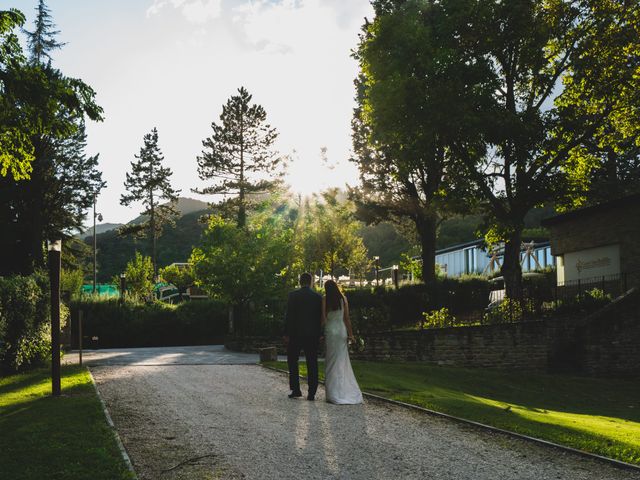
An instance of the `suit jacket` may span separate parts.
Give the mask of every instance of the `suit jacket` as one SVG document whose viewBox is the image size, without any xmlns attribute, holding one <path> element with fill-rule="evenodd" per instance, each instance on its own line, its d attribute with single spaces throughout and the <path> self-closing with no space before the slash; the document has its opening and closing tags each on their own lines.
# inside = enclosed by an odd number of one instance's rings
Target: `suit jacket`
<svg viewBox="0 0 640 480">
<path fill-rule="evenodd" d="M 294 291 L 289 294 L 285 319 L 285 335 L 291 337 L 319 337 L 321 333 L 322 296 L 315 292 L 310 287 L 303 287 Z"/>
</svg>

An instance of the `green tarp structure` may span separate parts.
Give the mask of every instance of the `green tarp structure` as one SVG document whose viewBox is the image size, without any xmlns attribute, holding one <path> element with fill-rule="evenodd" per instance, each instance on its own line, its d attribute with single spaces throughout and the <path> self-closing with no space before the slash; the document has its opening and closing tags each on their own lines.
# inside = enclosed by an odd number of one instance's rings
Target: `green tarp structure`
<svg viewBox="0 0 640 480">
<path fill-rule="evenodd" d="M 119 297 L 119 289 L 115 285 L 109 284 L 96 284 L 96 294 L 103 296 L 112 297 Z M 91 284 L 85 285 L 82 286 L 81 293 L 90 295 L 93 294 L 93 285 Z"/>
<path fill-rule="evenodd" d="M 160 282 L 155 285 L 153 292 L 156 298 L 161 300 L 178 295 L 178 289 L 171 284 L 164 282 Z M 120 293 L 119 288 L 111 284 L 96 284 L 96 294 L 101 296 L 112 297 L 119 297 Z M 89 295 L 93 294 L 93 284 L 84 284 L 80 293 Z"/>
</svg>

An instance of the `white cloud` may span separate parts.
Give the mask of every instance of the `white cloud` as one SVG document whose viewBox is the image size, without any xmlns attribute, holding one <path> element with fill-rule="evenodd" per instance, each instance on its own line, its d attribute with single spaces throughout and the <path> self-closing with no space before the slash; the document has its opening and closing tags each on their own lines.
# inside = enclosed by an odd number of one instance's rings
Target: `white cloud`
<svg viewBox="0 0 640 480">
<path fill-rule="evenodd" d="M 203 24 L 209 21 L 220 17 L 222 10 L 222 0 L 154 0 L 154 3 L 146 10 L 147 18 L 159 14 L 162 9 L 169 5 L 175 9 L 179 9 L 184 17 L 191 23 L 199 24 Z"/>
<path fill-rule="evenodd" d="M 277 52 L 297 50 L 302 51 L 311 46 L 321 45 L 335 37 L 337 31 L 336 10 L 325 1 L 315 0 L 259 0 L 247 2 L 235 8 L 234 22 L 240 25 L 248 42 L 269 51 Z"/>
</svg>

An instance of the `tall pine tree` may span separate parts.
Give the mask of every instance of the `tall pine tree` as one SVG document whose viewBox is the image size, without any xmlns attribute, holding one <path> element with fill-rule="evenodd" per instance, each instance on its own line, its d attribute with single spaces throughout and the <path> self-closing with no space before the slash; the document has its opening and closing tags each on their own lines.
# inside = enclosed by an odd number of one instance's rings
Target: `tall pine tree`
<svg viewBox="0 0 640 480">
<path fill-rule="evenodd" d="M 44 265 L 44 245 L 46 240 L 58 237 L 66 239 L 81 228 L 94 194 L 105 185 L 97 168 L 97 157 L 85 156 L 86 139 L 84 122 L 86 117 L 98 121 L 102 119 L 102 110 L 95 102 L 95 92 L 81 80 L 67 77 L 50 63 L 50 51 L 61 46 L 55 39 L 55 30 L 48 11 L 43 3 L 36 20 L 34 32 L 26 32 L 30 45 L 39 45 L 38 50 L 33 49 L 28 64 L 19 62 L 12 65 L 10 74 L 2 79 L 3 96 L 18 110 L 20 121 L 16 126 L 28 141 L 32 156 L 29 182 L 18 181 L 15 175 L 0 178 L 0 224 L 11 226 L 0 238 L 0 274 L 27 274 Z"/>
<path fill-rule="evenodd" d="M 247 210 L 251 203 L 252 196 L 273 190 L 279 182 L 278 168 L 283 160 L 272 148 L 278 134 L 276 130 L 266 123 L 266 112 L 262 106 L 251 103 L 252 95 L 242 86 L 236 95 L 232 96 L 223 107 L 219 124 L 212 123 L 213 135 L 202 142 L 204 149 L 201 156 L 197 157 L 199 177 L 203 180 L 211 180 L 213 184 L 202 189 L 194 189 L 195 193 L 223 195 L 224 200 L 221 204 L 225 210 L 230 210 L 235 213 L 237 225 L 243 228 L 246 224 Z"/>
<path fill-rule="evenodd" d="M 57 41 L 56 37 L 60 32 L 56 28 L 51 16 L 50 11 L 44 0 L 39 0 L 38 6 L 35 9 L 37 13 L 34 23 L 34 30 L 31 32 L 24 30 L 27 38 L 31 61 L 35 64 L 47 63 L 51 63 L 52 59 L 49 52 L 62 48 L 65 44 Z"/>
<path fill-rule="evenodd" d="M 155 278 L 158 274 L 157 257 L 157 238 L 161 234 L 163 225 L 168 224 L 173 224 L 178 213 L 175 207 L 180 191 L 173 189 L 169 181 L 173 171 L 161 165 L 164 158 L 158 145 L 158 131 L 154 127 L 151 133 L 144 135 L 144 145 L 140 150 L 140 155 L 135 155 L 136 161 L 131 162 L 131 173 L 126 174 L 125 186 L 127 193 L 121 195 L 120 204 L 127 206 L 138 201 L 142 202 L 146 209 L 141 213 L 149 219 L 141 224 L 128 225 L 120 229 L 121 234 L 134 234 L 146 232 L 152 243 L 152 258 Z M 168 203 L 160 204 L 163 200 Z"/>
</svg>

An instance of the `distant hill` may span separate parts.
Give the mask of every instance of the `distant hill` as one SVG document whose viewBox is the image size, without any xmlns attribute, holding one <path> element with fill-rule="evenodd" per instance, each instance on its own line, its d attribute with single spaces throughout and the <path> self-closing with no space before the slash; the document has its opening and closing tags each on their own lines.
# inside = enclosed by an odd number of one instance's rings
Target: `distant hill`
<svg viewBox="0 0 640 480">
<path fill-rule="evenodd" d="M 195 199 L 188 198 L 184 197 L 179 197 L 176 207 L 178 211 L 181 215 L 186 215 L 195 212 L 201 212 L 208 209 L 208 203 Z M 127 223 L 136 224 L 143 223 L 148 217 L 141 215 Z"/>
<path fill-rule="evenodd" d="M 177 210 L 182 215 L 186 215 L 195 212 L 202 212 L 208 208 L 208 203 L 198 200 L 179 196 L 177 204 Z M 120 223 L 105 223 L 96 225 L 96 231 L 97 235 L 116 229 L 124 225 Z M 80 234 L 76 235 L 79 238 L 85 239 L 93 236 L 93 228 L 92 226 Z M 127 223 L 137 224 L 144 222 L 147 218 L 144 216 L 139 216 Z"/>
<path fill-rule="evenodd" d="M 98 235 L 105 232 L 119 228 L 123 224 L 115 223 L 105 223 L 101 224 L 96 224 L 96 232 Z M 76 235 L 81 238 L 93 237 L 93 227 L 90 227 L 85 231 L 82 234 Z"/>
<path fill-rule="evenodd" d="M 150 240 L 146 238 L 137 238 L 129 236 L 120 236 L 115 229 L 97 235 L 97 244 L 98 278 L 100 282 L 107 282 L 124 271 L 126 265 L 134 256 L 136 251 L 149 256 L 151 252 Z M 175 227 L 166 227 L 163 233 L 159 238 L 157 243 L 158 265 L 162 267 L 175 262 L 187 262 L 193 248 L 198 242 L 205 225 L 199 222 L 200 217 L 206 214 L 208 210 L 190 211 L 177 219 Z M 90 243 L 92 239 L 88 238 L 85 242 Z"/>
</svg>

